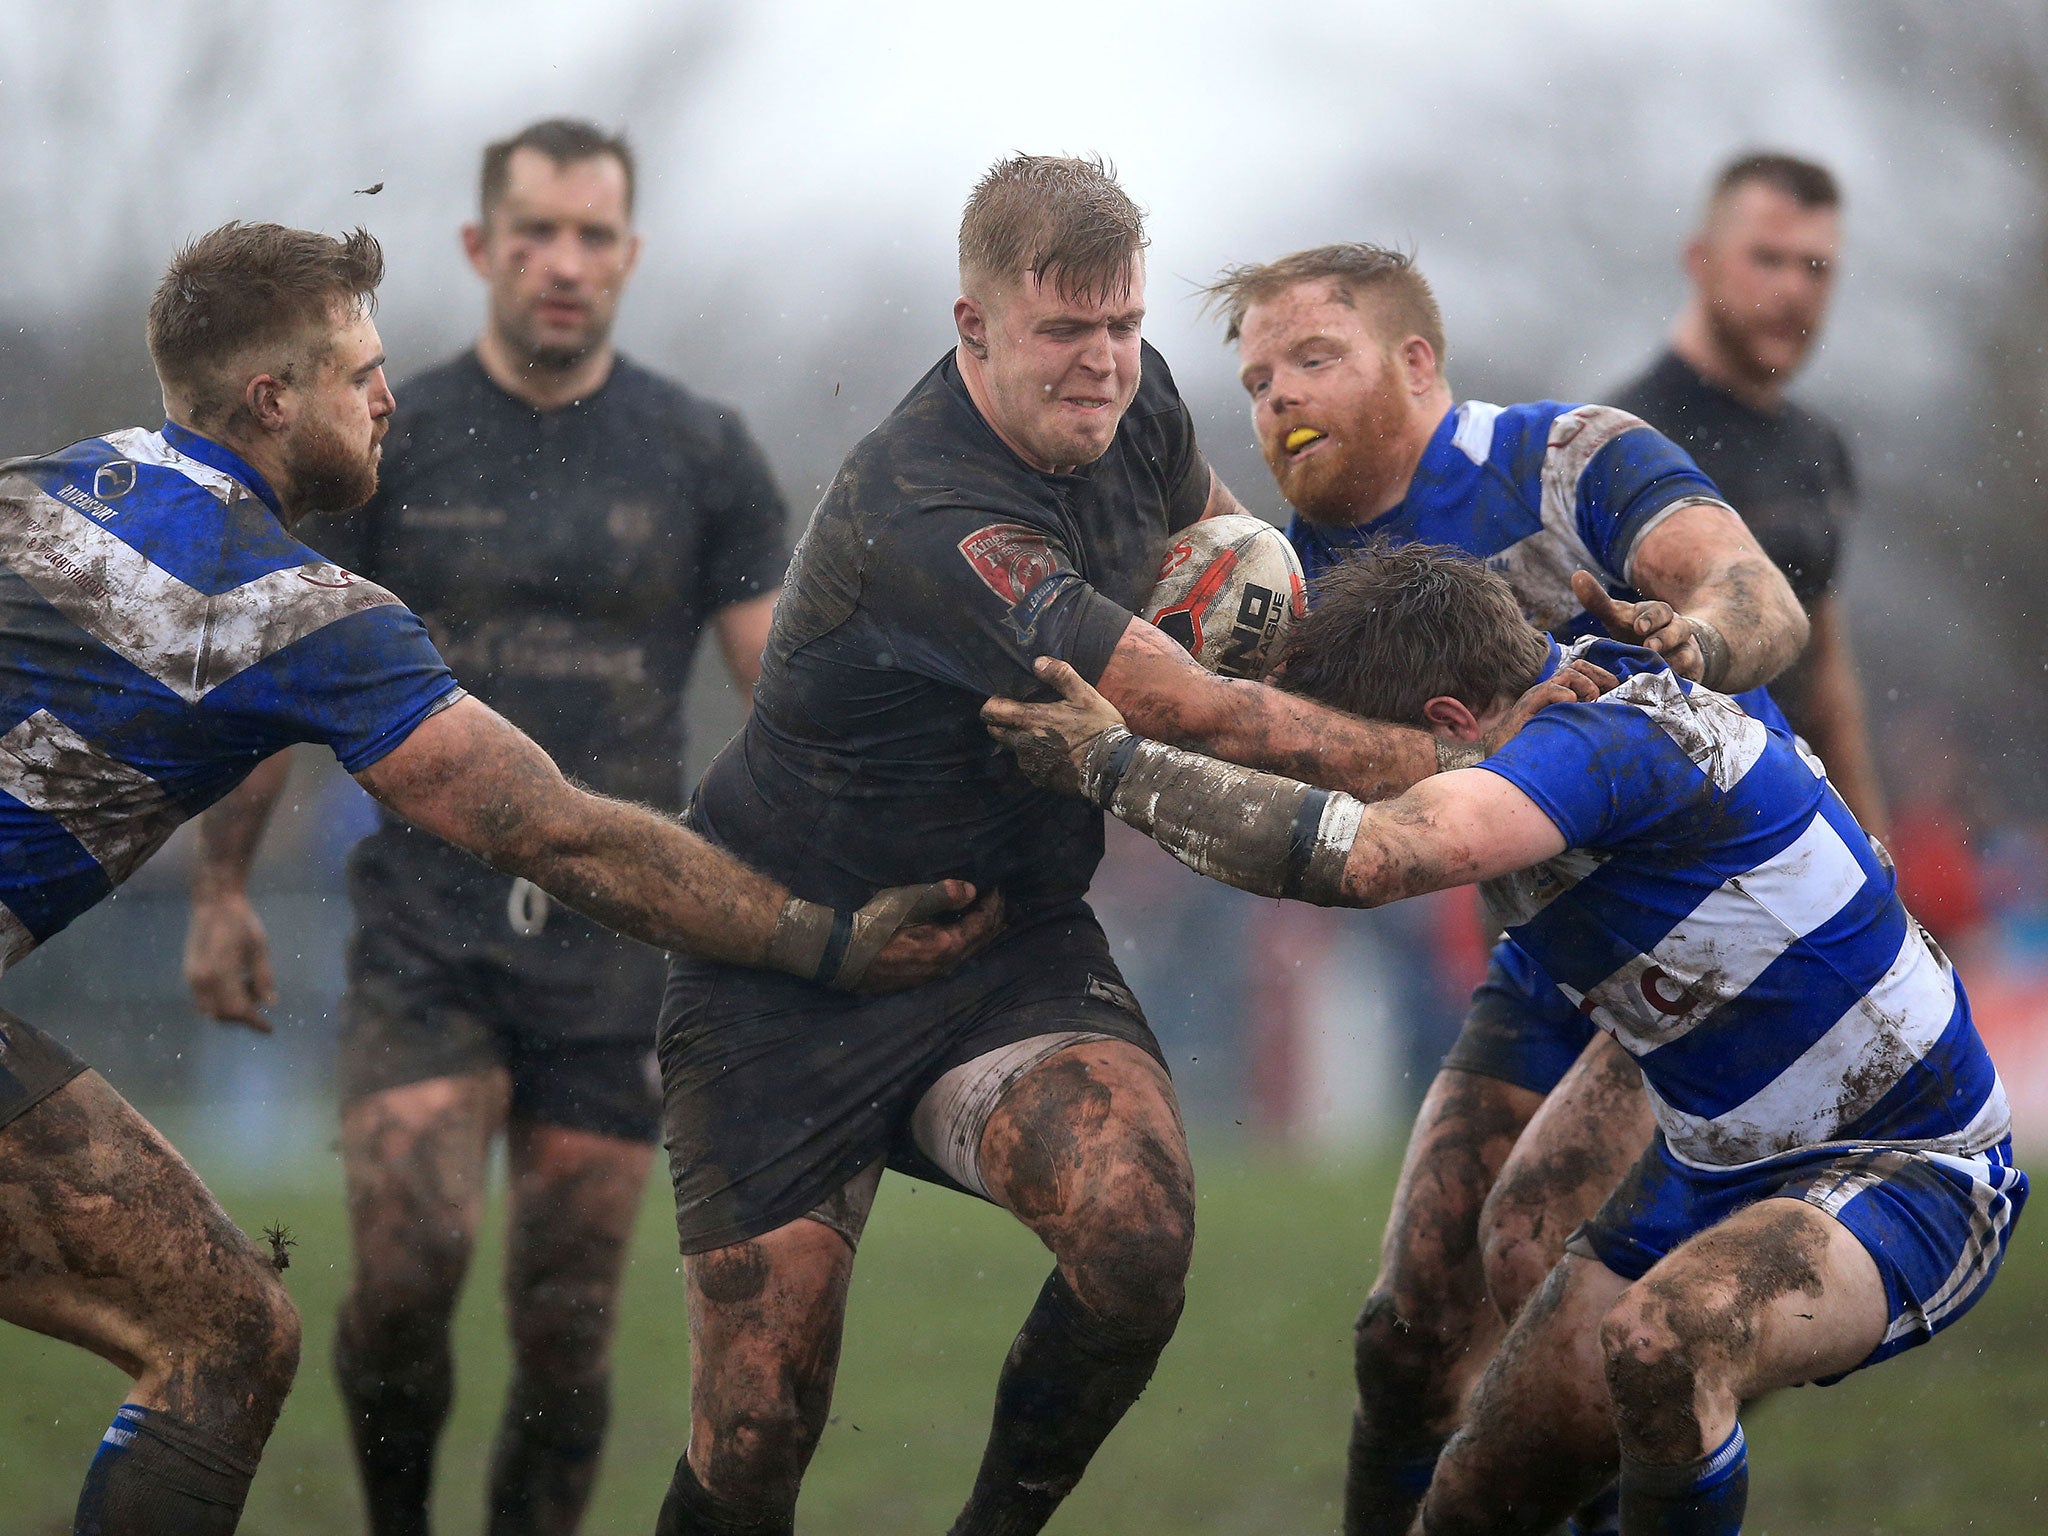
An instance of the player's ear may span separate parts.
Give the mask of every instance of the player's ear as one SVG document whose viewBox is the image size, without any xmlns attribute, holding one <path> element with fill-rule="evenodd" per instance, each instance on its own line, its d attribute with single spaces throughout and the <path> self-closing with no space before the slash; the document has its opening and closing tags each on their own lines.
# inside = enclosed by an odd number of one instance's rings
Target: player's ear
<svg viewBox="0 0 2048 1536">
<path fill-rule="evenodd" d="M 245 382 L 241 397 L 241 403 L 247 415 L 265 432 L 280 432 L 287 426 L 290 413 L 284 398 L 289 386 L 289 381 L 267 372 L 257 374 Z"/>
<path fill-rule="evenodd" d="M 986 306 L 978 299 L 964 294 L 955 300 L 954 318 L 962 346 L 974 357 L 985 360 L 989 356 L 988 333 L 988 316 Z"/>
<path fill-rule="evenodd" d="M 631 276 L 635 269 L 642 249 L 642 236 L 635 230 L 628 237 L 623 268 L 621 274 L 621 281 Z"/>
<path fill-rule="evenodd" d="M 465 256 L 474 271 L 481 277 L 488 277 L 488 235 L 483 223 L 471 222 L 462 226 L 460 236 Z"/>
<path fill-rule="evenodd" d="M 1425 338 L 1411 335 L 1402 342 L 1399 353 L 1406 386 L 1411 394 L 1423 395 L 1435 388 L 1439 381 L 1438 363 L 1431 345 Z"/>
<path fill-rule="evenodd" d="M 1708 255 L 1708 237 L 1704 228 L 1693 234 L 1687 241 L 1683 249 L 1682 264 L 1686 275 L 1695 286 L 1702 284 L 1705 280 Z"/>
<path fill-rule="evenodd" d="M 1427 701 L 1423 709 L 1423 715 L 1432 730 L 1460 741 L 1477 741 L 1483 734 L 1480 723 L 1466 704 L 1452 696 L 1436 696 Z"/>
</svg>

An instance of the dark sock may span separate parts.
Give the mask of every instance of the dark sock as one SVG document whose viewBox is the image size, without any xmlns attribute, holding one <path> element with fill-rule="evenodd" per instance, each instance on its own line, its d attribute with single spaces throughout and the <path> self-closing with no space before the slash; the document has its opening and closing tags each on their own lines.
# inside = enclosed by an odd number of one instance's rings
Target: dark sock
<svg viewBox="0 0 2048 1536">
<path fill-rule="evenodd" d="M 1406 1536 L 1431 1483 L 1445 1439 L 1433 1436 L 1423 1447 L 1411 1443 L 1394 1449 L 1374 1445 L 1362 1419 L 1355 1414 L 1348 1456 L 1345 1501 L 1345 1536 Z"/>
<path fill-rule="evenodd" d="M 229 1536 L 237 1526 L 257 1462 L 255 1457 L 160 1411 L 127 1404 L 118 1411 L 88 1471 L 75 1516 L 74 1536 Z"/>
<path fill-rule="evenodd" d="M 490 1536 L 525 1536 L 529 1532 L 553 1532 L 575 1528 L 587 1504 L 593 1487 L 609 1412 L 609 1382 L 602 1377 L 578 1383 L 543 1382 L 522 1371 L 515 1374 L 494 1449 L 490 1483 Z"/>
<path fill-rule="evenodd" d="M 748 1512 L 715 1497 L 702 1487 L 685 1455 L 678 1461 L 672 1482 L 657 1520 L 655 1536 L 794 1536 L 794 1510 L 765 1513 Z"/>
<path fill-rule="evenodd" d="M 1623 1456 L 1620 1483 L 1620 1529 L 1624 1536 L 1738 1536 L 1746 1506 L 1748 1478 L 1744 1435 L 1739 1424 L 1719 1449 L 1695 1461 L 1677 1466 L 1649 1464 Z"/>
<path fill-rule="evenodd" d="M 429 1341 L 416 1340 L 405 1356 L 388 1346 L 372 1353 L 358 1346 L 346 1312 L 335 1337 L 335 1367 L 363 1486 L 369 1528 L 374 1536 L 427 1536 L 429 1495 L 435 1449 L 452 1401 L 453 1370 L 444 1328 Z"/>
<path fill-rule="evenodd" d="M 1619 1536 L 1620 1524 L 1619 1490 L 1617 1485 L 1609 1484 L 1600 1494 L 1586 1502 L 1574 1515 L 1568 1525 L 1570 1536 Z"/>
<path fill-rule="evenodd" d="M 1056 1269 L 1045 1284 L 1009 1354 L 999 1380 L 991 1435 L 969 1500 L 950 1536 L 1027 1536 L 1040 1530 L 1064 1497 L 1076 1485 L 1097 1448 L 1141 1394 L 1178 1319 L 1178 1310 L 1143 1332 L 1117 1326 L 1088 1311 Z"/>
</svg>

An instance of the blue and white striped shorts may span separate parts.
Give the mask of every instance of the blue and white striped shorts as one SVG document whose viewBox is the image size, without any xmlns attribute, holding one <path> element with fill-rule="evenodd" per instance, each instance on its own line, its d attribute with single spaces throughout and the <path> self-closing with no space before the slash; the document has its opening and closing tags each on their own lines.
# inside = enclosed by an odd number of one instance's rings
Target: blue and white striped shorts
<svg viewBox="0 0 2048 1536">
<path fill-rule="evenodd" d="M 1685 1241 L 1762 1198 L 1799 1198 L 1831 1214 L 1853 1233 L 1874 1259 L 1885 1287 L 1891 1323 L 1878 1347 L 1857 1368 L 1862 1369 L 1924 1342 L 1960 1317 L 1980 1298 L 1999 1268 L 2029 1188 L 2026 1174 L 2012 1166 L 2010 1137 L 1980 1155 L 1960 1156 L 1887 1145 L 1817 1147 L 1731 1170 L 1699 1170 L 1674 1158 L 1661 1133 L 1603 1208 L 1571 1237 L 1570 1251 L 1595 1259 L 1625 1279 L 1635 1281 Z"/>
</svg>

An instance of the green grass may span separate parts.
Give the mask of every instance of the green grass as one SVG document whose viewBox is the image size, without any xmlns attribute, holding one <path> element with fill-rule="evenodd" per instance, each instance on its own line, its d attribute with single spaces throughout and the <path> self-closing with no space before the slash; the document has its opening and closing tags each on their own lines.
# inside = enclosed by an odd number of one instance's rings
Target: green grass
<svg viewBox="0 0 2048 1536">
<path fill-rule="evenodd" d="M 1367 1285 L 1391 1168 L 1309 1169 L 1214 1154 L 1202 1159 L 1201 1229 L 1186 1318 L 1151 1388 L 1052 1527 L 1054 1533 L 1310 1533 L 1335 1531 L 1348 1402 L 1348 1322 Z M 1935 1344 L 1836 1388 L 1789 1393 L 1751 1413 L 1754 1536 L 1896 1536 L 2048 1530 L 2048 1234 L 2023 1227 L 2002 1279 L 1978 1311 Z M 895 1177 L 887 1181 L 860 1258 L 834 1420 L 807 1482 L 800 1520 L 806 1533 L 943 1532 L 963 1496 L 982 1443 L 995 1370 L 1047 1267 L 1037 1244 L 998 1211 Z M 306 1362 L 254 1490 L 243 1530 L 253 1536 L 320 1536 L 363 1529 L 326 1355 L 346 1261 L 337 1168 L 219 1191 L 247 1229 L 283 1219 L 301 1238 L 288 1279 L 307 1317 Z M 686 1432 L 687 1360 L 681 1286 L 665 1187 L 650 1186 L 625 1298 L 612 1438 L 588 1532 L 647 1532 Z M 0 1331 L 0 1530 L 64 1532 L 79 1479 L 123 1386 L 115 1371 L 74 1350 L 17 1330 Z M 480 1488 L 507 1367 L 496 1292 L 498 1229 L 490 1228 L 460 1316 L 458 1401 L 443 1455 L 437 1516 L 448 1536 L 480 1530 Z"/>
</svg>

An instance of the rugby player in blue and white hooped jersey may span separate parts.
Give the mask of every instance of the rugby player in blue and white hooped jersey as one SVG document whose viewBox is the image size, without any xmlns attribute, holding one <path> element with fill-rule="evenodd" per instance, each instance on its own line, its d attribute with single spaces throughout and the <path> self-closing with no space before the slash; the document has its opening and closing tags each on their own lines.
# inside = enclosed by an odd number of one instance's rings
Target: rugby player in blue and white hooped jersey
<svg viewBox="0 0 2048 1536">
<path fill-rule="evenodd" d="M 802 901 L 662 815 L 574 788 L 535 744 L 456 685 L 418 620 L 389 592 L 323 560 L 289 531 L 305 514 L 357 507 L 375 491 L 379 445 L 394 407 L 370 310 L 384 264 L 376 241 L 360 230 L 345 240 L 269 225 L 228 225 L 194 242 L 174 260 L 150 308 L 149 339 L 169 418 L 161 432 L 131 428 L 0 466 L 0 966 L 12 964 L 109 894 L 186 820 L 226 794 L 261 761 L 297 741 L 324 743 L 385 807 L 642 941 L 847 985 L 905 985 L 941 975 L 994 930 L 981 919 L 899 928 L 911 913 L 969 900 L 963 883 L 901 891 L 851 917 Z M 275 1272 L 163 1139 L 102 1079 L 53 1037 L 0 1012 L 0 1319 L 84 1345 L 135 1379 L 86 1476 L 75 1529 L 93 1536 L 222 1536 L 232 1530 L 298 1362 L 299 1319 Z"/>
<path fill-rule="evenodd" d="M 1791 588 L 1717 490 L 1681 449 L 1631 415 L 1598 405 L 1455 403 L 1445 375 L 1443 322 L 1427 283 L 1404 255 L 1367 245 L 1334 245 L 1231 271 L 1211 289 L 1237 345 L 1259 445 L 1295 516 L 1289 531 L 1310 579 L 1371 538 L 1446 544 L 1484 560 L 1508 580 L 1531 623 L 1564 639 L 1613 629 L 1665 654 L 1675 671 L 1740 697 L 1757 718 L 1783 723 L 1762 687 L 1800 652 L 1808 627 Z M 1403 1531 L 1471 1381 L 1507 1319 L 1557 1258 L 1565 1233 L 1598 1206 L 1649 1138 L 1649 1116 L 1628 1059 L 1610 1046 L 1587 1051 L 1595 1033 L 1516 944 L 1502 943 L 1418 1115 L 1374 1286 L 1355 1333 L 1359 1395 L 1349 1457 L 1348 1536 Z"/>
<path fill-rule="evenodd" d="M 1774 1388 L 1835 1379 L 1926 1341 L 1972 1306 L 1997 1272 L 2028 1185 L 2011 1163 L 2007 1101 L 1950 964 L 1896 897 L 1892 870 L 1800 743 L 1641 649 L 1591 637 L 1564 649 L 1526 624 L 1505 581 L 1449 548 L 1375 545 L 1328 572 L 1283 661 L 1287 689 L 1372 718 L 1427 726 L 1446 742 L 1473 742 L 1523 690 L 1570 658 L 1594 662 L 1621 680 L 1599 700 L 1553 704 L 1484 761 L 1374 806 L 1130 736 L 1113 709 L 1055 661 L 1039 665 L 1064 703 L 985 707 L 1036 777 L 1069 764 L 1065 782 L 1204 871 L 1264 894 L 1364 907 L 1476 880 L 1491 912 L 1588 1017 L 1639 1064 L 1658 1125 L 1652 1145 L 1517 1316 L 1440 1461 L 1415 1528 L 1423 1532 L 1547 1532 L 1620 1469 L 1620 1530 L 1676 1536 L 1739 1531 L 1748 1486 L 1740 1407 Z"/>
</svg>

